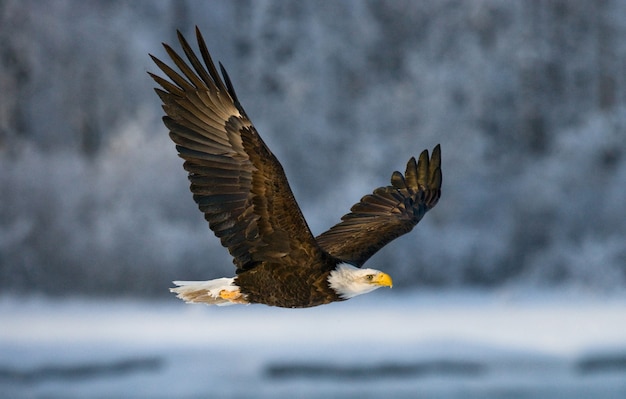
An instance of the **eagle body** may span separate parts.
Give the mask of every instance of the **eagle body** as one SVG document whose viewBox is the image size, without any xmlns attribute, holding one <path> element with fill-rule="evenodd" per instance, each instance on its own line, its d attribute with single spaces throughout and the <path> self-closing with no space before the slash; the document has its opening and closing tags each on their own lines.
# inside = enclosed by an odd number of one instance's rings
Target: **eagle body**
<svg viewBox="0 0 626 399">
<path fill-rule="evenodd" d="M 163 104 L 164 122 L 188 173 L 193 198 L 212 230 L 231 254 L 236 268 L 235 277 L 202 281 L 174 281 L 177 287 L 170 289 L 186 302 L 222 305 L 256 303 L 289 308 L 311 307 L 348 299 L 381 287 L 392 287 L 390 275 L 377 270 L 362 268 L 363 264 L 381 248 L 394 239 L 410 231 L 439 200 L 442 180 L 440 146 L 435 146 L 430 157 L 427 150 L 422 151 L 418 159 L 412 158 L 407 163 L 405 173 L 393 172 L 390 186 L 379 187 L 356 203 L 340 222 L 318 237 L 313 236 L 293 195 L 281 164 L 263 141 L 241 106 L 228 75 L 220 63 L 221 77 L 211 58 L 201 34 L 196 27 L 196 36 L 200 53 L 200 59 L 179 31 L 178 37 L 187 61 L 164 43 L 165 49 L 179 71 L 151 55 L 154 61 L 168 79 L 149 73 L 160 87 L 155 89 Z"/>
<path fill-rule="evenodd" d="M 234 281 L 248 302 L 289 308 L 318 306 L 336 301 L 343 300 L 336 291 L 330 288 L 328 281 L 331 271 L 335 269 L 337 262 L 330 259 L 326 262 L 314 262 L 310 265 L 300 265 L 304 267 L 292 267 L 277 263 L 263 263 L 248 271 L 238 274 Z"/>
</svg>

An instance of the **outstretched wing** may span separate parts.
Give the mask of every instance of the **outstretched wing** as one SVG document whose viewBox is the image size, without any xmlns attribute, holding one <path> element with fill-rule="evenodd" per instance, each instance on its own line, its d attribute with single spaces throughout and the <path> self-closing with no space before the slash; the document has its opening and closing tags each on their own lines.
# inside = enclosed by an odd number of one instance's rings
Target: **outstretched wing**
<svg viewBox="0 0 626 399">
<path fill-rule="evenodd" d="M 226 72 L 220 63 L 224 82 L 220 77 L 197 27 L 196 34 L 203 65 L 179 31 L 178 37 L 188 63 L 169 46 L 164 44 L 166 51 L 181 73 L 174 70 L 152 55 L 152 59 L 170 81 L 150 73 L 162 89 L 155 89 L 162 101 L 166 115 L 163 119 L 181 157 L 185 160 L 184 169 L 188 171 L 193 197 L 214 232 L 234 258 L 238 271 L 252 268 L 261 261 L 285 262 L 298 251 L 307 252 L 310 258 L 320 251 L 294 198 L 281 165 L 260 137 L 241 106 Z"/>
<path fill-rule="evenodd" d="M 372 194 L 365 196 L 351 208 L 351 212 L 342 217 L 342 221 L 316 238 L 318 245 L 333 256 L 359 267 L 376 252 L 392 240 L 410 231 L 422 218 L 426 212 L 435 206 L 439 199 L 442 180 L 440 146 L 436 145 L 430 158 L 427 149 L 422 152 L 417 163 L 413 157 L 409 160 L 404 177 L 400 172 L 393 172 L 391 179 L 391 186 L 377 188 Z"/>
</svg>

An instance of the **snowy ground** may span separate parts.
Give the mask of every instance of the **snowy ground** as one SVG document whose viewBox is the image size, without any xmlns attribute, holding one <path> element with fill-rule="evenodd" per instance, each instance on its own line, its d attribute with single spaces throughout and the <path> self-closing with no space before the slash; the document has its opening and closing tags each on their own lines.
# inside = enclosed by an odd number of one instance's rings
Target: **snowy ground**
<svg viewBox="0 0 626 399">
<path fill-rule="evenodd" d="M 401 398 L 626 398 L 626 298 L 605 298 L 571 295 L 520 295 L 459 293 L 419 295 L 390 291 L 314 309 L 288 310 L 258 306 L 215 308 L 186 305 L 176 301 L 154 303 L 130 301 L 56 300 L 3 298 L 0 302 L 0 398 L 348 398 L 392 397 Z"/>
</svg>

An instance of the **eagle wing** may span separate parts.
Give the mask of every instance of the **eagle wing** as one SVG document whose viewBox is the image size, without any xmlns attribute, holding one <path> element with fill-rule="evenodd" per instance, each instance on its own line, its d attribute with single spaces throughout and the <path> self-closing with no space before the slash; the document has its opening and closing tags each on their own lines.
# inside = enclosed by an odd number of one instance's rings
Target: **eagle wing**
<svg viewBox="0 0 626 399">
<path fill-rule="evenodd" d="M 177 72 L 152 55 L 152 59 L 171 82 L 151 73 L 152 78 L 162 87 L 154 89 L 162 100 L 166 115 L 163 119 L 181 157 L 185 160 L 184 169 L 189 172 L 190 188 L 195 201 L 207 220 L 211 229 L 233 256 L 238 272 L 252 268 L 260 262 L 284 262 L 303 250 L 310 259 L 321 253 L 294 197 L 281 165 L 260 137 L 241 106 L 225 69 L 220 65 L 224 82 L 220 77 L 207 49 L 201 34 L 196 27 L 197 40 L 205 68 L 180 32 L 178 37 L 189 64 L 169 46 L 162 44 L 181 73 Z"/>
<path fill-rule="evenodd" d="M 409 160 L 404 176 L 397 171 L 392 174 L 390 186 L 377 188 L 373 193 L 365 196 L 351 208 L 350 212 L 342 217 L 342 221 L 316 238 L 322 249 L 337 258 L 359 267 L 376 252 L 392 240 L 410 231 L 421 220 L 425 213 L 436 205 L 440 197 L 442 178 L 440 145 L 434 147 L 431 158 L 425 149 L 421 154 L 417 163 L 414 157 Z"/>
</svg>

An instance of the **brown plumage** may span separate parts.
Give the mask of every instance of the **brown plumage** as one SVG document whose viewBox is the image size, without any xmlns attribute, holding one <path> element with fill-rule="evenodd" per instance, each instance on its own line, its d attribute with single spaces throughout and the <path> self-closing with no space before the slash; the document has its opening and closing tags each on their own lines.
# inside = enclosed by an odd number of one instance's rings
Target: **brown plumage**
<svg viewBox="0 0 626 399">
<path fill-rule="evenodd" d="M 339 223 L 318 237 L 314 238 L 291 191 L 282 166 L 260 137 L 241 106 L 228 76 L 221 63 L 222 82 L 200 33 L 196 27 L 196 35 L 204 66 L 179 31 L 178 37 L 188 63 L 165 43 L 164 48 L 180 72 L 174 70 L 152 55 L 153 60 L 170 81 L 149 73 L 162 88 L 155 89 L 163 103 L 164 121 L 188 172 L 194 199 L 215 234 L 229 251 L 236 267 L 236 278 L 202 282 L 179 282 L 180 287 L 172 289 L 189 302 L 226 303 L 258 303 L 286 307 L 309 307 L 344 299 L 359 294 L 362 288 L 336 288 L 343 285 L 342 273 L 359 274 L 359 279 L 368 279 L 373 288 L 365 288 L 364 293 L 382 285 L 391 285 L 391 279 L 386 274 L 368 269 L 356 272 L 341 263 L 361 267 L 366 260 L 390 241 L 411 230 L 438 201 L 441 187 L 440 148 L 436 146 L 430 159 L 427 151 L 422 152 L 417 163 L 413 157 L 408 163 L 405 174 L 394 172 L 389 186 L 376 189 L 373 194 L 363 197 Z"/>
</svg>

